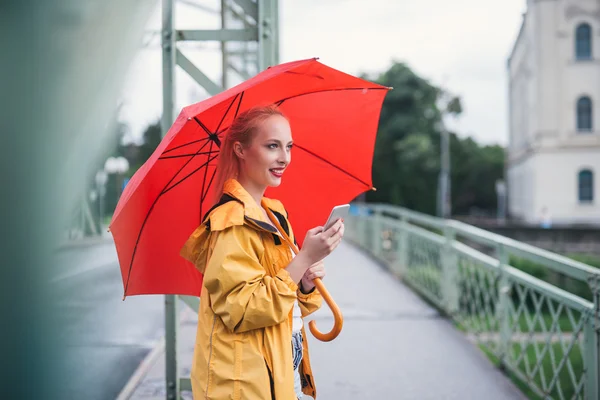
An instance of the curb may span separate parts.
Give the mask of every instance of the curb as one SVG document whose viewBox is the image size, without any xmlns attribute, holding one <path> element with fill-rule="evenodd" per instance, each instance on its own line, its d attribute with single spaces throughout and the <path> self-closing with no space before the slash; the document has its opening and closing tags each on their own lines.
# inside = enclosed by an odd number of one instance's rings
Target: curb
<svg viewBox="0 0 600 400">
<path fill-rule="evenodd" d="M 133 394 L 146 375 L 153 366 L 160 355 L 164 354 L 165 344 L 164 336 L 144 359 L 137 368 L 117 397 L 116 400 L 128 400 Z"/>
<path fill-rule="evenodd" d="M 159 357 L 163 355 L 165 351 L 165 336 L 163 336 L 155 346 L 139 365 L 124 387 L 119 394 L 116 400 L 129 400 L 133 395 L 138 387 L 155 363 Z M 180 313 L 178 321 L 180 323 L 187 318 L 193 315 L 193 311 L 187 305 Z"/>
</svg>

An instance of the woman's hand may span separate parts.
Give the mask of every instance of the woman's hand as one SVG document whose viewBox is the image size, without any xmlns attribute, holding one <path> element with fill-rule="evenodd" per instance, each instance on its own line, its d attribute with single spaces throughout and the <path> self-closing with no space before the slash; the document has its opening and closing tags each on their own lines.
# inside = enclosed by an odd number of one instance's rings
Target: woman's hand
<svg viewBox="0 0 600 400">
<path fill-rule="evenodd" d="M 314 289 L 315 285 L 313 281 L 315 278 L 319 278 L 323 279 L 326 274 L 324 265 L 323 261 L 319 261 L 311 266 L 309 269 L 307 269 L 301 280 L 301 289 L 303 293 L 309 293 Z"/>
<path fill-rule="evenodd" d="M 340 243 L 344 234 L 344 225 L 342 219 L 338 219 L 332 227 L 325 231 L 323 231 L 323 227 L 317 227 L 310 230 L 306 234 L 300 254 L 304 257 L 311 266 L 322 260 L 332 252 Z"/>
</svg>

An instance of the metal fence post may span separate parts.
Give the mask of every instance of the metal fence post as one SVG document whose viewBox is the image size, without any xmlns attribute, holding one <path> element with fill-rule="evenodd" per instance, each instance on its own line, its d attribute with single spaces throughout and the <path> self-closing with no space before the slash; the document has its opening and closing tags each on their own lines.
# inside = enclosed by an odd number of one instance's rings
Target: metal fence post
<svg viewBox="0 0 600 400">
<path fill-rule="evenodd" d="M 399 243 L 398 244 L 398 265 L 399 273 L 401 277 L 405 277 L 408 270 L 409 254 L 408 241 L 408 222 L 406 216 L 401 216 L 400 220 L 398 236 Z"/>
<path fill-rule="evenodd" d="M 377 258 L 381 258 L 381 215 L 379 214 L 379 210 L 375 208 L 374 211 L 373 217 L 371 221 L 372 225 L 372 229 L 371 233 L 372 237 L 372 242 L 371 251 L 373 255 Z"/>
<path fill-rule="evenodd" d="M 497 290 L 496 319 L 498 321 L 500 337 L 499 346 L 499 354 L 500 364 L 502 368 L 506 368 L 508 364 L 508 358 L 510 354 L 510 350 L 512 333 L 510 323 L 509 313 L 511 288 L 509 279 L 505 269 L 509 262 L 507 253 L 503 244 L 499 243 L 497 246 L 497 254 L 499 271 Z"/>
<path fill-rule="evenodd" d="M 356 218 L 355 229 L 356 230 L 355 235 L 355 240 L 358 245 L 362 248 L 364 247 L 363 240 L 363 217 L 360 213 L 363 211 L 359 211 L 359 213 L 355 218 Z"/>
<path fill-rule="evenodd" d="M 363 217 L 362 238 L 362 242 L 363 248 L 369 252 L 371 251 L 370 245 L 371 241 L 371 235 L 370 237 L 371 227 L 371 216 L 368 214 Z"/>
<path fill-rule="evenodd" d="M 445 304 L 447 313 L 452 316 L 459 311 L 459 297 L 458 262 L 458 258 L 453 246 L 456 235 L 455 231 L 446 221 L 444 228 L 444 234 L 445 238 L 443 250 L 442 267 L 442 278 L 441 287 L 443 302 Z"/>
<path fill-rule="evenodd" d="M 351 215 L 346 218 L 344 222 L 345 228 L 344 238 L 346 238 L 351 241 L 355 241 L 355 235 L 354 237 L 355 227 L 355 217 Z"/>
<path fill-rule="evenodd" d="M 585 385 L 586 399 L 598 399 L 600 395 L 600 316 L 600 279 L 598 275 L 594 275 L 588 282 L 593 294 L 594 307 L 593 312 L 589 317 L 585 325 L 584 332 L 584 338 L 585 342 L 584 347 L 584 367 L 586 371 Z"/>
</svg>

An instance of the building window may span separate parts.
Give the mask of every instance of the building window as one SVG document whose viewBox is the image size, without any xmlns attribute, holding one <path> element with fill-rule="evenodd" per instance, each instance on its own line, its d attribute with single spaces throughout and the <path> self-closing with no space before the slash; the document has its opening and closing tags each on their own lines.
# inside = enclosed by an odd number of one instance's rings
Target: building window
<svg viewBox="0 0 600 400">
<path fill-rule="evenodd" d="M 587 60 L 592 58 L 592 32 L 590 25 L 586 23 L 582 23 L 576 27 L 575 41 L 576 59 L 579 60 Z"/>
<path fill-rule="evenodd" d="M 584 169 L 579 172 L 578 177 L 578 195 L 580 203 L 587 203 L 592 202 L 594 197 L 593 182 L 593 172 L 588 169 Z"/>
<path fill-rule="evenodd" d="M 592 102 L 590 98 L 586 96 L 578 98 L 577 105 L 577 131 L 592 131 Z"/>
</svg>

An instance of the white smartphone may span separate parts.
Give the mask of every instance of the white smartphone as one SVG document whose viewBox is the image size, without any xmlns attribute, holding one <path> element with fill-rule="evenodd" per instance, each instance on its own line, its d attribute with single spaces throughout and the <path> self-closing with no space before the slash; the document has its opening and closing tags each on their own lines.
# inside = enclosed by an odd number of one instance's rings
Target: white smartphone
<svg viewBox="0 0 600 400">
<path fill-rule="evenodd" d="M 332 210 L 326 223 L 324 226 L 324 230 L 326 230 L 330 228 L 334 225 L 337 220 L 341 218 L 346 218 L 349 214 L 350 205 L 348 204 L 342 204 L 344 205 L 339 205 L 334 207 Z"/>
</svg>

